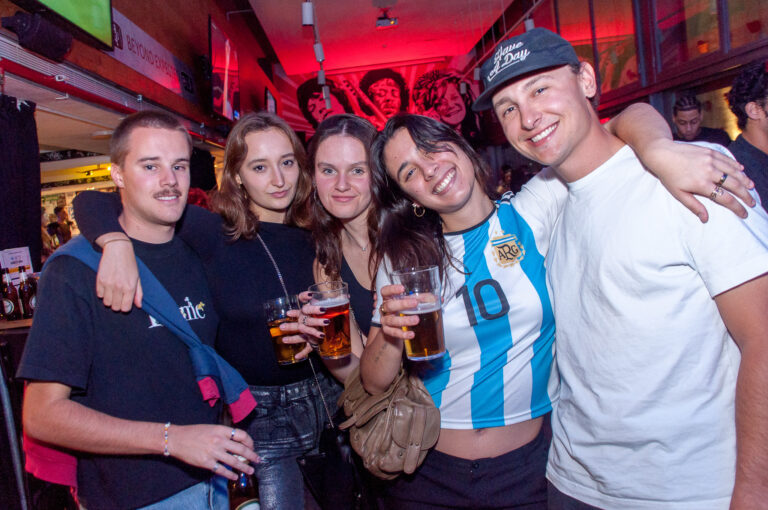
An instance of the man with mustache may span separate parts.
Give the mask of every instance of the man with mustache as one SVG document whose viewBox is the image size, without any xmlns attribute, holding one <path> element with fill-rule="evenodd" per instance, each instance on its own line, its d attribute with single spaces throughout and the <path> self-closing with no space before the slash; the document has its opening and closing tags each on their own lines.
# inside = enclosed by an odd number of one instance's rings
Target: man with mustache
<svg viewBox="0 0 768 510">
<path fill-rule="evenodd" d="M 81 508 L 98 509 L 158 508 L 227 509 L 225 478 L 236 478 L 224 464 L 252 474 L 253 468 L 233 456 L 238 455 L 257 463 L 251 438 L 242 430 L 218 425 L 221 403 L 203 400 L 196 378 L 198 365 L 191 360 L 187 347 L 174 333 L 142 309 L 134 308 L 128 313 L 116 313 L 103 305 L 95 272 L 74 256 L 57 256 L 47 264 L 40 281 L 37 311 L 17 376 L 28 381 L 24 402 L 23 421 L 25 433 L 34 440 L 72 451 L 77 459 L 77 493 Z M 119 219 L 125 233 L 104 241 L 104 251 L 123 242 L 131 242 L 137 254 L 165 288 L 184 319 L 204 344 L 213 345 L 218 322 L 200 261 L 187 246 L 173 236 L 175 224 L 184 210 L 189 188 L 190 135 L 175 117 L 164 113 L 147 111 L 128 116 L 116 129 L 111 142 L 112 178 L 120 191 L 123 209 Z"/>
<path fill-rule="evenodd" d="M 556 353 L 562 386 L 552 417 L 553 438 L 547 467 L 550 509 L 746 509 L 765 508 L 768 483 L 768 442 L 763 438 L 768 422 L 768 215 L 755 207 L 744 221 L 722 208 L 707 204 L 709 222 L 703 223 L 679 204 L 643 166 L 632 150 L 603 127 L 591 100 L 599 89 L 592 65 L 579 61 L 572 46 L 558 35 L 539 27 L 502 42 L 481 70 L 486 87 L 473 108 L 495 110 L 509 142 L 523 155 L 553 168 L 568 185 L 568 195 L 553 234 L 547 259 L 547 273 L 557 328 Z M 725 204 L 724 173 L 709 197 L 718 204 Z"/>
</svg>

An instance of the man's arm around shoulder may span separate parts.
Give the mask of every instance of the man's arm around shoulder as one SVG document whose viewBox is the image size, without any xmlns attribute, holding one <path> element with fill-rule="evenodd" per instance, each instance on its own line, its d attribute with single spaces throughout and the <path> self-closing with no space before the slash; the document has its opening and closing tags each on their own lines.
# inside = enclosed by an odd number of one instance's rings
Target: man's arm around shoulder
<svg viewBox="0 0 768 510">
<path fill-rule="evenodd" d="M 730 509 L 755 509 L 768 508 L 768 441 L 765 436 L 768 431 L 768 273 L 714 297 L 715 301 L 727 328 L 741 350 L 741 362 L 737 381 L 736 398 L 737 464 L 735 485 Z"/>
</svg>

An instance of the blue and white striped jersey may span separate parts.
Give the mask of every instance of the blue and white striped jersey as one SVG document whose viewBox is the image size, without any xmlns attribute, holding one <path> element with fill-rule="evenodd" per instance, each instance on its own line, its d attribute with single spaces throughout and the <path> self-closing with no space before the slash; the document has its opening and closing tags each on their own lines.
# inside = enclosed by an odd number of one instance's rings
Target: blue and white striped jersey
<svg viewBox="0 0 768 510">
<path fill-rule="evenodd" d="M 465 231 L 444 234 L 458 270 L 449 266 L 443 292 L 443 321 L 447 354 L 431 362 L 432 368 L 423 376 L 425 384 L 441 414 L 441 427 L 451 429 L 475 429 L 508 425 L 537 417 L 550 411 L 557 394 L 558 378 L 552 377 L 554 352 L 555 324 L 547 288 L 544 260 L 554 226 L 567 193 L 565 186 L 547 169 L 535 177 L 516 195 L 506 194 L 498 201 L 492 214 L 478 225 Z M 379 271 L 376 284 L 377 290 L 390 283 L 389 273 L 392 269 L 387 262 Z M 380 325 L 378 310 L 373 317 L 374 325 Z"/>
</svg>

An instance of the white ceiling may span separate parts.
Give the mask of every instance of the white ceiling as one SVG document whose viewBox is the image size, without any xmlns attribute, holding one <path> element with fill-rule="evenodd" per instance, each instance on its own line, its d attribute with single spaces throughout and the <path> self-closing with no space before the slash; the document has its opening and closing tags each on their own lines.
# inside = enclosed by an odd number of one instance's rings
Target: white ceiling
<svg viewBox="0 0 768 510">
<path fill-rule="evenodd" d="M 117 126 L 124 115 L 79 100 L 6 73 L 5 94 L 10 96 L 35 102 L 37 106 L 35 117 L 37 125 L 39 142 L 41 150 L 73 149 L 108 154 L 109 138 L 95 139 L 92 135 L 99 131 L 110 130 Z"/>
<path fill-rule="evenodd" d="M 467 54 L 510 4 L 513 0 L 314 0 L 317 26 L 324 51 L 326 71 L 364 67 L 371 68 L 441 57 L 449 57 Z M 301 0 L 248 0 L 254 11 L 287 75 L 293 75 L 314 72 L 319 69 L 313 50 L 314 38 L 312 28 L 301 26 Z M 376 31 L 375 22 L 381 12 L 380 5 L 392 5 L 388 15 L 399 19 L 398 27 Z"/>
</svg>

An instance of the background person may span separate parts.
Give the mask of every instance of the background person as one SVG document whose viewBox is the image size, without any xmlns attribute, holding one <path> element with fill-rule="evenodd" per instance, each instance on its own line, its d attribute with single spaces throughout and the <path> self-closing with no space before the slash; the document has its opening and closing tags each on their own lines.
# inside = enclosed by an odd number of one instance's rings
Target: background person
<svg viewBox="0 0 768 510">
<path fill-rule="evenodd" d="M 736 115 L 738 126 L 743 132 L 727 147 L 739 162 L 744 165 L 745 172 L 755 183 L 755 189 L 762 200 L 768 200 L 768 61 L 760 60 L 753 62 L 746 66 L 734 81 L 733 85 L 727 96 L 731 111 Z M 763 208 L 767 205 L 763 202 Z"/>
<path fill-rule="evenodd" d="M 678 97 L 674 104 L 673 109 L 674 139 L 684 141 L 704 141 L 712 143 L 716 143 L 726 147 L 731 143 L 729 135 L 722 129 L 710 128 L 702 126 L 702 107 L 701 103 L 696 96 L 690 93 L 684 93 Z"/>
</svg>

